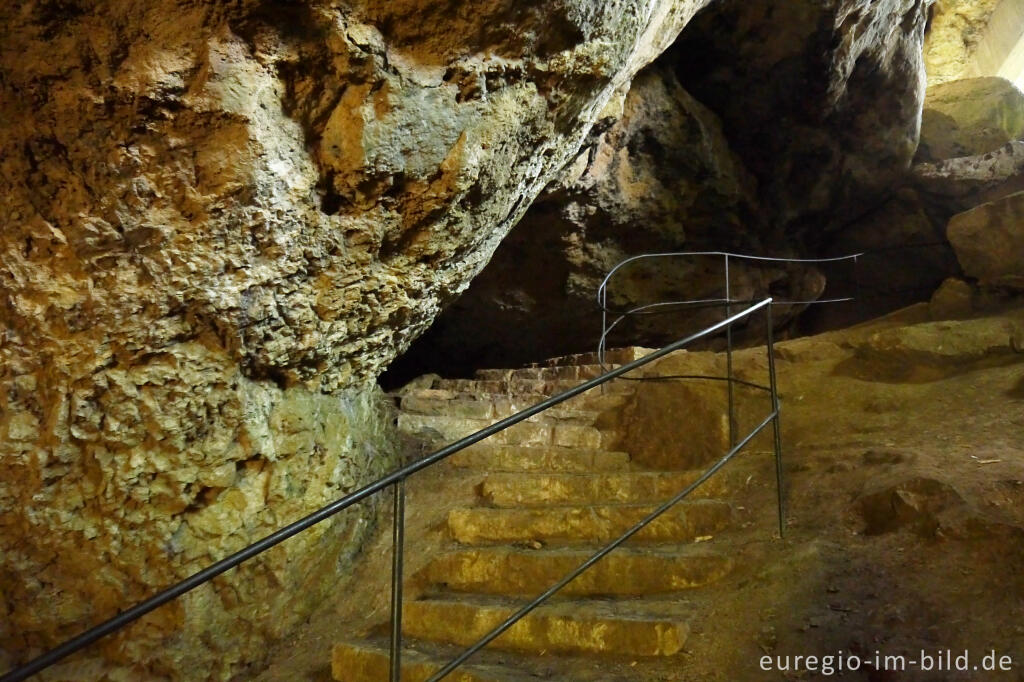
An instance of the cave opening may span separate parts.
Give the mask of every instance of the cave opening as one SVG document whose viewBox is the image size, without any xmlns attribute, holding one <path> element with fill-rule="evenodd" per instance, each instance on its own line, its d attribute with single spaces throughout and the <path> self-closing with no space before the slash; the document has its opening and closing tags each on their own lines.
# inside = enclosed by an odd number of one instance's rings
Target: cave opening
<svg viewBox="0 0 1024 682">
<path fill-rule="evenodd" d="M 907 54 L 907 65 L 891 58 L 893 51 L 909 49 L 898 37 L 884 36 L 875 16 L 849 15 L 843 22 L 857 38 L 838 36 L 825 9 L 810 17 L 790 16 L 787 8 L 725 0 L 703 8 L 664 53 L 636 75 L 616 114 L 596 122 L 582 150 L 536 200 L 471 284 L 379 379 L 388 390 L 429 372 L 468 379 L 476 369 L 518 367 L 556 356 L 593 351 L 600 335 L 601 313 L 595 296 L 601 279 L 620 261 L 640 253 L 719 250 L 765 256 L 823 258 L 864 253 L 856 263 L 774 269 L 750 268 L 732 273 L 752 297 L 783 291 L 793 300 L 857 298 L 857 304 L 795 308 L 779 316 L 781 336 L 815 333 L 856 323 L 929 298 L 945 279 L 962 273 L 943 231 L 951 208 L 929 199 L 908 175 L 918 136 L 921 54 Z M 631 281 L 628 303 L 701 298 L 716 288 L 722 274 L 706 263 L 668 264 Z M 710 319 L 705 312 L 685 321 L 677 315 L 619 330 L 617 345 L 657 346 Z M 765 47 L 765 31 L 794 32 L 788 47 Z M 929 13 L 907 14 L 904 31 L 923 34 Z"/>
</svg>

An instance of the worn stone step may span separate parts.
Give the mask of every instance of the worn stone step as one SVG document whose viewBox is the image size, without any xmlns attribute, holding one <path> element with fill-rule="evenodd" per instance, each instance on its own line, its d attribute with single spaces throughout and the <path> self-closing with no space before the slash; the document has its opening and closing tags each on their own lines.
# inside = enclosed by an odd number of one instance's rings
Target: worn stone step
<svg viewBox="0 0 1024 682">
<path fill-rule="evenodd" d="M 577 386 L 583 381 L 567 379 L 534 379 L 513 377 L 506 380 L 442 379 L 434 382 L 434 388 L 456 392 L 504 394 L 539 394 L 549 397 Z M 636 389 L 636 382 L 616 379 L 590 390 L 605 393 L 633 393 Z"/>
<path fill-rule="evenodd" d="M 630 504 L 661 502 L 670 498 L 691 484 L 701 475 L 702 471 L 674 472 L 638 472 L 620 473 L 535 473 L 495 473 L 488 476 L 479 486 L 480 495 L 485 502 L 495 507 L 529 507 L 580 504 L 619 503 Z M 727 471 L 720 471 L 696 489 L 687 499 L 698 499 L 722 495 L 732 491 L 735 477 Z"/>
<path fill-rule="evenodd" d="M 439 406 L 448 401 L 490 402 L 495 405 L 505 405 L 511 403 L 510 414 L 548 399 L 551 395 L 539 393 L 525 393 L 510 395 L 506 392 L 499 393 L 456 391 L 431 388 L 415 388 L 401 394 L 402 399 L 412 398 L 415 405 L 417 401 L 425 401 L 419 404 Z M 582 411 L 599 413 L 619 408 L 629 400 L 630 395 L 625 393 L 601 393 L 598 387 L 555 406 L 550 410 Z M 419 412 L 419 410 L 406 410 L 410 412 Z M 477 410 L 486 409 L 477 406 Z M 498 415 L 498 409 L 493 412 Z"/>
<path fill-rule="evenodd" d="M 496 397 L 492 399 L 451 399 L 424 397 L 416 395 L 406 395 L 401 402 L 401 409 L 406 413 L 431 416 L 443 416 L 486 421 L 489 423 L 512 415 L 533 406 L 534 402 L 505 397 Z M 601 413 L 596 410 L 581 408 L 570 401 L 552 407 L 539 414 L 529 418 L 527 423 L 548 423 L 552 424 L 569 423 L 591 425 Z"/>
<path fill-rule="evenodd" d="M 332 647 L 331 667 L 333 679 L 339 682 L 381 682 L 389 679 L 390 658 L 388 641 L 339 642 Z M 418 646 L 414 648 L 406 646 L 402 650 L 401 682 L 424 682 L 459 654 L 459 650 L 452 647 L 442 647 Z M 459 682 L 526 682 L 537 678 L 515 670 L 505 663 L 480 664 L 469 661 L 444 679 Z"/>
<path fill-rule="evenodd" d="M 638 347 L 606 348 L 604 359 L 605 363 L 626 364 L 641 358 L 657 350 L 653 348 Z M 597 363 L 598 357 L 596 352 L 586 352 L 588 353 L 574 354 L 552 358 L 538 363 L 532 363 L 532 367 L 552 367 L 570 365 L 588 365 Z"/>
<path fill-rule="evenodd" d="M 538 607 L 487 646 L 492 649 L 540 654 L 605 654 L 627 656 L 671 656 L 682 650 L 689 633 L 689 625 L 678 617 L 634 613 L 615 602 L 584 602 L 572 601 Z M 450 598 L 431 598 L 405 603 L 403 610 L 403 629 L 405 634 L 417 638 L 469 647 L 519 610 L 517 604 L 489 599 L 461 597 L 457 600 Z"/>
<path fill-rule="evenodd" d="M 604 436 L 600 430 L 592 426 L 555 422 L 520 422 L 491 436 L 488 441 L 495 444 L 534 446 L 554 445 L 564 447 L 597 449 L 602 447 Z M 455 441 L 489 426 L 494 421 L 443 416 L 410 414 L 404 413 L 399 415 L 398 430 L 429 442 L 446 443 Z"/>
<path fill-rule="evenodd" d="M 630 470 L 630 458 L 628 453 L 604 450 L 558 447 L 554 446 L 538 447 L 494 445 L 479 443 L 452 455 L 448 460 L 451 465 L 460 468 L 480 469 L 495 472 L 621 472 Z"/>
<path fill-rule="evenodd" d="M 604 368 L 594 362 L 586 364 L 577 364 L 550 366 L 529 367 L 520 369 L 484 369 L 475 371 L 475 378 L 479 380 L 498 380 L 505 381 L 518 379 L 533 380 L 574 380 L 578 383 L 597 377 L 620 366 L 613 363 L 606 363 Z"/>
<path fill-rule="evenodd" d="M 477 545 L 503 543 L 540 543 L 544 545 L 585 544 L 605 543 L 621 535 L 652 512 L 655 507 L 648 505 L 610 505 L 606 506 L 571 506 L 520 508 L 457 508 L 449 512 L 448 527 L 453 538 L 462 545 Z M 681 502 L 667 511 L 634 536 L 631 542 L 689 542 L 700 536 L 714 535 L 728 524 L 732 514 L 730 504 L 717 500 L 702 500 L 691 502 Z"/>
<path fill-rule="evenodd" d="M 423 586 L 457 592 L 525 597 L 537 596 L 593 555 L 590 550 L 574 549 L 530 550 L 505 547 L 458 549 L 435 557 L 414 578 Z M 564 596 L 643 595 L 677 592 L 717 581 L 732 569 L 731 558 L 699 546 L 687 545 L 674 548 L 643 549 L 618 548 L 571 582 L 559 593 Z"/>
</svg>

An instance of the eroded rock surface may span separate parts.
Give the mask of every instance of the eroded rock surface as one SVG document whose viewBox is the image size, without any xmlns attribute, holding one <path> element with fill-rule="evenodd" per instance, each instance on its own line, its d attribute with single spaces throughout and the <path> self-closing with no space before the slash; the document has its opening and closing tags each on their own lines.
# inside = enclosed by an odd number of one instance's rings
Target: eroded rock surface
<svg viewBox="0 0 1024 682">
<path fill-rule="evenodd" d="M 975 53 L 981 43 L 994 11 L 1001 0 L 943 0 L 935 3 L 930 28 L 924 48 L 925 61 L 929 83 L 934 85 L 962 78 L 970 71 Z"/>
<path fill-rule="evenodd" d="M 1003 78 L 989 77 L 954 81 L 930 87 L 927 92 L 923 110 L 920 144 L 917 154 L 919 160 L 930 161 L 980 155 L 994 151 L 1024 135 L 1024 94 L 1011 82 Z"/>
<path fill-rule="evenodd" d="M 432 362 L 467 371 L 479 366 L 520 363 L 593 348 L 601 329 L 595 293 L 606 274 L 622 260 L 640 253 L 722 248 L 762 254 L 765 222 L 756 205 L 756 182 L 729 148 L 717 117 L 682 89 L 672 69 L 658 64 L 638 75 L 624 101 L 620 117 L 595 135 L 558 181 L 552 184 L 503 243 L 467 293 L 441 315 L 436 324 L 401 362 L 415 369 Z M 617 275 L 609 288 L 609 308 L 624 309 L 681 297 L 703 298 L 724 296 L 724 261 L 720 256 L 642 261 Z M 734 297 L 753 300 L 772 292 L 800 301 L 819 295 L 824 282 L 812 269 L 797 267 L 760 267 L 734 259 L 729 272 Z M 617 346 L 642 341 L 653 345 L 668 342 L 723 316 L 721 308 L 696 315 L 637 318 L 637 324 L 620 328 L 612 340 Z"/>
<path fill-rule="evenodd" d="M 1024 141 L 1014 140 L 994 151 L 979 155 L 948 159 L 932 163 L 921 163 L 914 166 L 913 173 L 915 184 L 927 195 L 930 204 L 949 214 L 958 213 L 978 205 L 1024 190 Z"/>
<path fill-rule="evenodd" d="M 796 231 L 817 233 L 849 220 L 880 201 L 908 167 L 917 146 L 921 105 L 925 84 L 921 51 L 930 0 L 833 0 L 825 3 L 806 0 L 772 0 L 765 2 L 725 0 L 710 7 L 690 25 L 673 51 L 682 85 L 720 117 L 733 149 L 759 181 L 762 208 L 790 239 Z"/>
<path fill-rule="evenodd" d="M 646 252 L 720 250 L 779 256 L 812 252 L 833 255 L 843 252 L 831 237 L 881 205 L 902 181 L 917 145 L 924 80 L 921 52 L 928 2 L 911 0 L 816 2 L 723 0 L 706 7 L 651 69 L 636 80 L 615 120 L 567 169 L 496 252 L 491 264 L 403 361 L 406 378 L 441 366 L 466 371 L 474 366 L 517 363 L 593 348 L 601 330 L 595 295 L 603 276 L 624 258 Z M 667 300 L 722 297 L 725 266 L 720 258 L 648 262 L 621 276 L 609 299 L 617 310 Z M 753 299 L 769 295 L 792 300 L 814 300 L 825 287 L 822 273 L 806 267 L 754 267 L 732 262 L 733 297 Z M 718 310 L 691 317 L 649 316 L 630 329 L 620 328 L 613 344 L 661 345 L 722 316 Z M 950 272 L 930 277 L 925 297 Z M 853 286 L 846 286 L 838 296 L 852 295 Z M 885 235 L 895 241 L 906 235 L 895 232 Z"/>
<path fill-rule="evenodd" d="M 977 279 L 983 284 L 1024 290 L 1024 192 L 1018 192 L 997 201 L 984 204 L 953 217 L 950 221 L 947 233 L 966 274 Z"/>
<path fill-rule="evenodd" d="M 17 661 L 116 612 L 118 608 L 363 483 L 391 461 L 386 422 L 366 385 L 486 263 L 497 244 L 543 188 L 578 150 L 607 101 L 670 42 L 703 1 L 437 3 L 375 0 L 235 3 L 108 0 L 96 3 L 20 3 L 0 8 L 3 27 L 0 159 L 2 298 L 0 496 L 0 648 Z M 105 652 L 147 678 L 221 678 L 264 655 L 262 644 L 305 615 L 358 537 L 357 515 L 272 552 L 265 561 L 153 616 L 123 648 L 112 639 Z"/>
</svg>

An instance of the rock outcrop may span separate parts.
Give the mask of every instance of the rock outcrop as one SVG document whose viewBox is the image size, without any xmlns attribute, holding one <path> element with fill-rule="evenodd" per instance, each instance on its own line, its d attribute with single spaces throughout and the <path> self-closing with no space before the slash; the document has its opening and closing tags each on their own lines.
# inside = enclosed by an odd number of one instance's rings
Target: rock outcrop
<svg viewBox="0 0 1024 682">
<path fill-rule="evenodd" d="M 499 241 L 578 149 L 611 97 L 666 46 L 706 0 L 544 3 L 503 0 L 439 4 L 417 0 L 314 0 L 293 3 L 105 2 L 7 4 L 0 11 L 6 41 L 0 59 L 0 195 L 3 344 L 0 348 L 0 647 L 12 662 L 28 656 L 364 482 L 393 460 L 386 419 L 368 384 L 484 266 Z M 104 651 L 145 679 L 221 679 L 265 654 L 263 643 L 301 619 L 339 574 L 339 558 L 356 546 L 367 509 L 271 552 L 265 559 L 157 613 Z"/>
<path fill-rule="evenodd" d="M 984 204 L 955 216 L 950 220 L 947 232 L 965 273 L 985 285 L 1024 290 L 1024 192 L 1019 192 L 994 202 Z"/>
<path fill-rule="evenodd" d="M 981 43 L 997 6 L 1001 0 L 940 0 L 934 4 L 930 27 L 924 48 L 925 61 L 929 83 L 935 85 L 965 77 L 971 69 L 975 53 Z"/>
<path fill-rule="evenodd" d="M 747 226 L 757 222 L 753 180 L 729 150 L 716 117 L 682 89 L 671 71 L 654 65 L 637 77 L 622 105 L 619 118 L 597 132 L 560 179 L 552 184 L 498 249 L 492 261 L 462 298 L 454 302 L 402 363 L 415 369 L 429 359 L 440 360 L 449 371 L 506 363 L 518 363 L 588 349 L 601 331 L 594 293 L 607 272 L 628 255 L 651 251 L 665 251 L 755 238 Z M 634 272 L 627 292 L 613 286 L 611 305 L 619 309 L 653 302 L 677 289 L 714 293 L 723 281 L 721 258 L 658 263 L 645 281 Z M 647 333 L 656 327 L 678 326 L 678 319 L 669 324 L 647 325 Z M 615 338 L 620 344 L 628 335 Z"/>
<path fill-rule="evenodd" d="M 914 184 L 927 196 L 928 204 L 949 215 L 964 211 L 975 206 L 1024 190 L 1024 141 L 1015 140 L 994 151 L 979 155 L 948 159 L 932 163 L 919 163 L 913 169 Z"/>
<path fill-rule="evenodd" d="M 1007 144 L 1024 136 L 1024 94 L 1011 82 L 1002 78 L 990 77 L 959 80 L 930 87 L 927 92 L 923 111 L 920 144 L 916 158 L 921 161 L 932 161 L 979 155 L 994 151 Z"/>
<path fill-rule="evenodd" d="M 807 0 L 771 0 L 764 2 L 725 0 L 710 7 L 691 24 L 671 51 L 682 86 L 719 116 L 732 147 L 759 181 L 761 206 L 789 240 L 800 233 L 818 234 L 843 223 L 880 202 L 909 166 L 917 146 L 921 105 L 925 84 L 922 50 L 929 0 L 836 0 L 824 3 Z"/>
<path fill-rule="evenodd" d="M 929 2 L 905 0 L 869 3 L 850 0 L 840 2 L 723 0 L 710 5 L 693 20 L 673 47 L 633 84 L 620 114 L 567 169 L 566 175 L 530 210 L 473 285 L 394 369 L 404 379 L 439 367 L 464 371 L 483 365 L 512 364 L 593 348 L 601 329 L 594 295 L 609 269 L 629 256 L 656 251 L 730 250 L 765 255 L 797 255 L 803 248 L 825 250 L 833 233 L 882 204 L 904 176 L 916 148 L 924 86 L 921 47 Z M 722 297 L 723 263 L 717 258 L 667 261 L 641 265 L 619 281 L 610 301 L 617 310 L 662 300 Z M 816 298 L 825 286 L 822 274 L 806 267 L 756 268 L 733 262 L 733 294 L 740 299 L 768 295 L 799 300 Z M 631 328 L 620 328 L 614 344 L 659 345 L 722 315 L 716 311 L 694 317 L 650 316 Z"/>
</svg>

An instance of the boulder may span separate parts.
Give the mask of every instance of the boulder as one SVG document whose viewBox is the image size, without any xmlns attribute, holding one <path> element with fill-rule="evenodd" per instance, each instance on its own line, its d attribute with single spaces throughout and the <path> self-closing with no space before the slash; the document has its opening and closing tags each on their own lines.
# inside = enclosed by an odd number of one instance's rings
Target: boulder
<svg viewBox="0 0 1024 682">
<path fill-rule="evenodd" d="M 936 290 L 929 302 L 929 315 L 934 320 L 958 319 L 968 317 L 975 312 L 974 290 L 967 282 L 956 278 L 949 278 Z"/>
<path fill-rule="evenodd" d="M 984 154 L 916 164 L 913 169 L 913 183 L 926 197 L 928 204 L 949 216 L 1020 191 L 1024 191 L 1024 141 L 1014 140 L 993 151 Z"/>
<path fill-rule="evenodd" d="M 907 529 L 926 538 L 936 538 L 949 519 L 957 512 L 964 513 L 966 505 L 960 493 L 946 482 L 930 478 L 916 477 L 885 486 L 864 495 L 858 500 L 858 507 L 865 523 L 864 534 L 869 535 L 879 535 Z"/>
<path fill-rule="evenodd" d="M 993 202 L 987 203 L 953 217 L 948 224 L 947 234 L 965 273 L 985 285 L 1024 290 L 1024 192 L 1019 192 Z"/>
<path fill-rule="evenodd" d="M 920 144 L 916 158 L 921 161 L 932 161 L 985 154 L 1024 136 L 1024 94 L 1010 81 L 995 76 L 952 81 L 928 88 L 923 111 Z"/>
<path fill-rule="evenodd" d="M 791 242 L 800 235 L 834 230 L 884 200 L 891 187 L 898 187 L 917 147 L 921 106 L 925 85 L 921 51 L 930 2 L 922 0 L 763 0 L 724 0 L 711 5 L 694 20 L 668 54 L 684 87 L 723 120 L 723 130 L 733 149 L 758 180 L 761 208 L 778 231 L 776 239 Z"/>
</svg>

